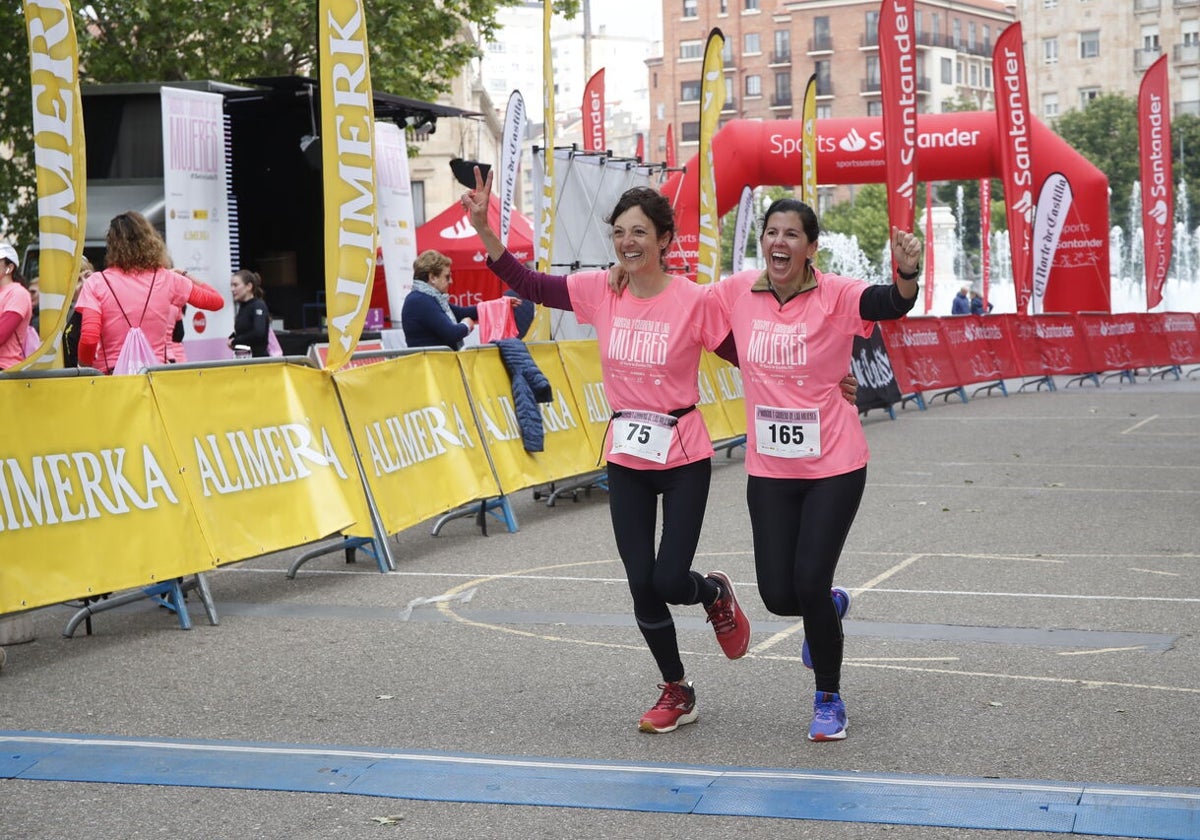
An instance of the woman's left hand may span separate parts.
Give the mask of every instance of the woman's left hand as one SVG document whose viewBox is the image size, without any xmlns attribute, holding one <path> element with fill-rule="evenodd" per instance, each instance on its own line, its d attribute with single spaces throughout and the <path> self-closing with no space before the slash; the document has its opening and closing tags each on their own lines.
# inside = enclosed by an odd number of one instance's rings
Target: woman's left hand
<svg viewBox="0 0 1200 840">
<path fill-rule="evenodd" d="M 914 234 L 893 226 L 891 243 L 892 257 L 892 262 L 901 273 L 912 274 L 919 270 L 921 266 L 922 244 L 920 239 Z"/>
<path fill-rule="evenodd" d="M 620 296 L 628 284 L 628 277 L 621 265 L 619 263 L 615 263 L 609 268 L 607 282 L 609 288 L 615 295 Z"/>
</svg>

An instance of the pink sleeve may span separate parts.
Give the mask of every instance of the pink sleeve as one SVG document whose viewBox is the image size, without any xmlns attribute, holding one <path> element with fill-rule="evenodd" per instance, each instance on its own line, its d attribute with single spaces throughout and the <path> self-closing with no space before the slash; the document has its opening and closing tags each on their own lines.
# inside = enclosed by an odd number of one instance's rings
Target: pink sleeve
<svg viewBox="0 0 1200 840">
<path fill-rule="evenodd" d="M 608 271 L 585 271 L 569 275 L 566 279 L 573 309 L 580 324 L 592 324 L 596 313 L 605 297 L 612 294 L 607 288 Z"/>
</svg>

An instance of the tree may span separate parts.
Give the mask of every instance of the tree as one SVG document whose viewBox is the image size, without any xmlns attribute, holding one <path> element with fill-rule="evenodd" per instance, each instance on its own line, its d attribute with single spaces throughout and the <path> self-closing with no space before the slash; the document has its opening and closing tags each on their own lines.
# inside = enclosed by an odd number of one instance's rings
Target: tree
<svg viewBox="0 0 1200 840">
<path fill-rule="evenodd" d="M 251 6 L 198 0 L 77 0 L 74 19 L 79 42 L 82 83 L 98 83 L 211 79 L 226 81 L 259 76 L 316 75 L 317 0 L 261 0 Z M 517 0 L 441 0 L 429 3 L 406 0 L 377 0 L 366 4 L 372 83 L 375 90 L 426 100 L 448 90 L 452 79 L 479 53 L 476 38 L 492 38 L 498 30 L 496 12 Z M 4 65 L 0 70 L 0 192 L 17 206 L 5 208 L 7 235 L 24 243 L 36 235 L 36 219 L 26 193 L 33 183 L 28 44 L 21 4 L 10 4 L 8 12 L 0 13 Z M 580 0 L 556 0 L 555 10 L 569 19 L 577 13 Z M 2 150 L 12 148 L 11 159 Z"/>
<path fill-rule="evenodd" d="M 890 238 L 890 231 L 887 209 L 887 192 L 884 184 L 873 183 L 863 185 L 855 190 L 853 198 L 830 207 L 820 219 L 821 232 L 834 232 L 857 238 L 858 243 L 873 268 L 879 269 L 884 249 Z"/>
<path fill-rule="evenodd" d="M 1139 178 L 1138 133 L 1135 99 L 1119 94 L 1106 94 L 1094 98 L 1083 110 L 1072 110 L 1062 114 L 1053 126 L 1055 131 L 1071 146 L 1082 154 L 1108 177 L 1111 192 L 1110 211 L 1110 223 L 1127 225 L 1132 184 Z"/>
</svg>

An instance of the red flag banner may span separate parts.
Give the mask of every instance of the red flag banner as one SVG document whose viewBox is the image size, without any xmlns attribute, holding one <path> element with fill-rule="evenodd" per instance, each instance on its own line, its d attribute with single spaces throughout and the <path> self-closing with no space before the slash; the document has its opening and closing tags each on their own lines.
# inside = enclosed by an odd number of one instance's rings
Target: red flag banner
<svg viewBox="0 0 1200 840">
<path fill-rule="evenodd" d="M 931 190 L 927 186 L 925 224 L 924 232 L 925 240 L 924 272 L 925 280 L 924 311 L 928 315 L 933 308 L 935 268 L 934 262 L 935 252 L 934 246 Z"/>
<path fill-rule="evenodd" d="M 673 133 L 673 125 L 668 123 L 666 129 L 666 137 L 665 164 L 668 169 L 675 169 L 677 164 L 676 152 Z"/>
<path fill-rule="evenodd" d="M 585 85 L 582 104 L 583 124 L 583 150 L 593 152 L 604 152 L 607 148 L 605 129 L 605 70 L 602 68 L 594 73 Z"/>
<path fill-rule="evenodd" d="M 1034 207 L 1030 125 L 1026 76 L 1023 52 L 1021 24 L 1017 22 L 1008 26 L 997 39 L 993 53 L 993 75 L 996 94 L 996 113 L 998 121 L 1001 169 L 1012 258 L 1012 270 L 1016 293 L 1017 314 L 1028 314 L 1032 291 L 1033 250 L 1032 243 L 1032 226 Z"/>
<path fill-rule="evenodd" d="M 878 25 L 883 128 L 889 224 L 909 232 L 913 230 L 915 211 L 915 161 L 917 126 L 916 60 L 912 0 L 882 0 Z"/>
<path fill-rule="evenodd" d="M 1142 222 L 1144 234 L 1147 310 L 1152 309 L 1162 302 L 1162 289 L 1171 260 L 1174 213 L 1172 185 L 1171 130 L 1167 65 L 1167 56 L 1164 52 L 1148 69 L 1139 87 L 1138 112 L 1141 190 L 1142 194 Z"/>
</svg>

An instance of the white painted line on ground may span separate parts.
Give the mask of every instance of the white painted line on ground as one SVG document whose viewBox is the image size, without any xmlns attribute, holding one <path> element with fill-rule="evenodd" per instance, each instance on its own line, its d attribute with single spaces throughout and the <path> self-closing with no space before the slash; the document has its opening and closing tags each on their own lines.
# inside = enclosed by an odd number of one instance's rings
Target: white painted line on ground
<svg viewBox="0 0 1200 840">
<path fill-rule="evenodd" d="M 1121 432 L 1122 435 L 1129 434 L 1145 425 L 1158 419 L 1159 415 L 1158 414 L 1149 416 L 1129 427 L 1125 429 Z"/>
</svg>

